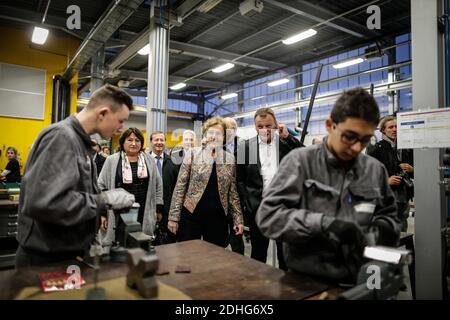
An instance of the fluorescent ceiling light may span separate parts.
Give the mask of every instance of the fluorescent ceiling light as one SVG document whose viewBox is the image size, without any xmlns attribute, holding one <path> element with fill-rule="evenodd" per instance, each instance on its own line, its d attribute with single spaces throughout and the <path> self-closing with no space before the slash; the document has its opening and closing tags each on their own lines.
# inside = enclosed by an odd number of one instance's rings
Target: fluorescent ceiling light
<svg viewBox="0 0 450 320">
<path fill-rule="evenodd" d="M 186 87 L 186 83 L 178 83 L 174 85 L 169 88 L 173 90 L 178 90 L 183 88 Z"/>
<path fill-rule="evenodd" d="M 362 58 L 357 58 L 349 60 L 333 65 L 333 68 L 337 69 L 346 67 L 361 63 L 362 62 L 365 60 Z"/>
<path fill-rule="evenodd" d="M 251 98 L 251 100 L 256 100 L 261 99 L 267 97 L 263 95 L 264 96 L 259 96 Z"/>
<path fill-rule="evenodd" d="M 281 78 L 283 79 L 279 79 L 268 83 L 267 85 L 271 87 L 272 87 L 284 84 L 289 82 L 289 79 L 287 78 Z"/>
<path fill-rule="evenodd" d="M 307 30 L 295 35 L 281 41 L 285 44 L 288 45 L 301 41 L 317 34 L 317 31 L 313 29 L 309 29 Z"/>
<path fill-rule="evenodd" d="M 34 43 L 41 45 L 45 43 L 47 39 L 49 32 L 49 30 L 44 28 L 38 27 L 35 26 L 33 32 L 31 41 Z"/>
<path fill-rule="evenodd" d="M 142 48 L 138 51 L 138 54 L 143 55 L 148 55 L 150 52 L 150 45 L 148 44 Z"/>
<path fill-rule="evenodd" d="M 230 93 L 222 95 L 221 98 L 222 99 L 224 100 L 236 97 L 239 95 L 237 93 L 233 92 L 234 93 Z"/>
<path fill-rule="evenodd" d="M 222 65 L 218 67 L 217 67 L 212 70 L 215 73 L 220 73 L 230 69 L 234 67 L 235 65 L 232 63 L 227 63 Z"/>
</svg>

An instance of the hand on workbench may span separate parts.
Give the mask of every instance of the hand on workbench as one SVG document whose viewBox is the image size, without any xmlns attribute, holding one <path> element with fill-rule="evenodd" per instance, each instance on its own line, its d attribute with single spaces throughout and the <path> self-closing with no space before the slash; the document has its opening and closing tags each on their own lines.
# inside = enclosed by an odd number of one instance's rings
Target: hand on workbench
<svg viewBox="0 0 450 320">
<path fill-rule="evenodd" d="M 174 221 L 169 221 L 168 224 L 168 230 L 174 234 L 176 234 L 178 229 L 178 222 Z"/>
<path fill-rule="evenodd" d="M 234 230 L 236 235 L 240 235 L 242 234 L 244 229 L 244 225 L 243 224 L 239 224 L 234 226 Z"/>
<path fill-rule="evenodd" d="M 135 201 L 135 196 L 122 188 L 119 188 L 115 189 L 109 190 L 102 192 L 103 196 L 107 205 L 108 205 L 114 210 L 118 210 L 127 208 L 131 208 L 133 204 Z"/>
<path fill-rule="evenodd" d="M 101 216 L 100 228 L 102 231 L 106 231 L 108 227 L 108 221 L 106 217 Z"/>
</svg>

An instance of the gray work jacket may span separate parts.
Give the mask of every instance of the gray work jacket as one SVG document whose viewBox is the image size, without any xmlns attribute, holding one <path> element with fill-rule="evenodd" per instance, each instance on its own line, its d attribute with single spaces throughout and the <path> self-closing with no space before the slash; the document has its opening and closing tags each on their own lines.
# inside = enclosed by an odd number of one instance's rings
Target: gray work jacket
<svg viewBox="0 0 450 320">
<path fill-rule="evenodd" d="M 18 232 L 17 239 L 21 246 L 26 249 L 49 254 L 54 254 L 78 251 L 87 251 L 95 236 L 96 226 L 97 208 L 104 208 L 104 203 L 100 195 L 97 185 L 97 175 L 95 165 L 92 159 L 94 152 L 91 146 L 91 140 L 75 116 L 71 116 L 66 119 L 44 129 L 34 143 L 28 158 L 21 186 L 21 194 L 19 202 Z"/>
<path fill-rule="evenodd" d="M 330 224 L 335 218 L 357 222 L 363 232 L 367 233 L 369 226 L 374 219 L 383 218 L 390 222 L 399 233 L 399 222 L 397 218 L 395 198 L 388 184 L 388 177 L 385 167 L 375 159 L 360 153 L 354 160 L 352 167 L 346 171 L 340 165 L 338 159 L 327 149 L 327 139 L 321 144 L 291 151 L 283 160 L 269 187 L 263 192 L 263 200 L 256 215 L 256 221 L 261 231 L 266 237 L 283 241 L 283 249 L 287 266 L 291 269 L 310 274 L 335 280 L 348 278 L 353 267 L 330 242 L 325 235 L 324 226 Z"/>
</svg>

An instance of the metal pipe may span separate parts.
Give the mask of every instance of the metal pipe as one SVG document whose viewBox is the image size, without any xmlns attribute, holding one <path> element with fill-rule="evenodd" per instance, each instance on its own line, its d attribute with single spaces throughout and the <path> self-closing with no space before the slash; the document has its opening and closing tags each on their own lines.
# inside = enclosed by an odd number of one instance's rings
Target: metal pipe
<svg viewBox="0 0 450 320">
<path fill-rule="evenodd" d="M 403 62 L 394 65 L 381 67 L 347 75 L 320 82 L 320 84 L 326 84 L 338 81 L 343 80 L 357 76 L 371 73 L 388 69 L 400 68 L 400 67 L 411 64 L 411 60 Z M 288 89 L 269 94 L 260 96 L 262 98 L 280 94 L 309 88 L 313 86 L 313 84 L 308 84 L 310 85 L 306 85 L 290 89 Z M 236 103 L 227 103 L 222 105 L 225 106 L 231 105 L 237 103 L 243 103 L 249 101 L 255 98 L 251 98 L 245 100 L 234 102 Z"/>
<path fill-rule="evenodd" d="M 305 120 L 304 125 L 301 136 L 300 141 L 301 144 L 304 145 L 304 141 L 306 136 L 310 117 L 311 115 L 314 102 L 317 91 L 319 85 L 321 73 L 322 72 L 323 64 L 320 64 L 318 68 L 314 85 L 309 102 L 309 104 Z"/>
<path fill-rule="evenodd" d="M 49 6 L 51 2 L 51 0 L 48 0 L 46 8 L 44 14 L 42 21 L 42 24 L 44 24 L 46 17 L 49 7 Z"/>
<path fill-rule="evenodd" d="M 377 93 L 389 91 L 394 90 L 399 90 L 407 88 L 411 88 L 412 84 L 411 78 L 410 78 L 393 83 L 389 84 L 383 84 L 375 85 L 374 92 Z M 270 106 L 273 111 L 289 110 L 292 109 L 305 106 L 308 104 L 309 99 L 305 99 L 301 101 L 290 101 L 288 102 Z M 335 99 L 343 93 L 339 90 L 334 92 L 327 94 L 322 95 L 317 97 L 318 102 L 323 102 Z M 254 110 L 244 112 L 225 114 L 224 117 L 232 117 L 236 119 L 241 118 L 245 118 L 251 116 L 255 113 L 256 109 L 252 109 Z M 367 87 L 362 87 L 367 90 L 371 88 Z"/>
<path fill-rule="evenodd" d="M 36 26 L 40 26 L 42 25 L 37 22 L 35 22 L 24 19 L 9 16 L 1 15 L 0 14 L 0 19 L 10 20 L 11 21 L 15 21 Z M 82 40 L 83 38 L 75 33 L 70 31 L 65 28 L 58 26 L 49 24 L 45 24 L 46 27 L 54 29 L 57 29 L 67 33 L 77 38 Z"/>
<path fill-rule="evenodd" d="M 342 17 L 346 15 L 362 9 L 363 8 L 365 8 L 370 5 L 380 1 L 381 0 L 374 0 L 350 10 L 331 18 L 316 24 L 310 27 L 311 28 L 316 28 L 320 26 L 325 25 L 330 22 L 334 20 Z M 248 56 L 252 55 L 261 51 L 276 44 L 280 43 L 283 39 L 280 39 L 253 50 L 241 55 L 241 56 L 237 57 L 230 61 L 230 62 L 234 62 Z M 194 79 L 212 71 L 213 68 L 211 68 L 195 75 L 184 81 Z"/>
<path fill-rule="evenodd" d="M 397 48 L 403 45 L 409 44 L 412 42 L 409 40 L 403 42 L 387 47 L 384 48 L 385 51 L 391 49 Z M 241 89 L 234 91 L 234 92 L 238 93 L 247 89 L 258 86 L 264 85 L 274 80 L 270 80 L 263 83 L 255 84 L 250 86 L 246 86 L 245 89 Z M 311 70 L 311 69 L 308 70 L 299 72 L 291 74 L 286 76 L 288 79 L 296 76 L 301 75 Z M 221 94 L 219 93 L 211 95 L 207 98 L 209 99 L 213 98 Z M 335 62 L 331 62 L 333 63 L 324 64 L 324 68 L 326 66 L 332 65 L 337 63 Z M 374 50 L 366 53 L 367 54 L 378 52 L 378 50 Z M 353 56 L 352 58 L 364 57 L 366 55 L 360 55 L 358 56 Z M 222 88 L 221 91 L 225 89 L 227 88 Z M 208 71 L 203 72 L 206 73 L 210 71 Z"/>
</svg>

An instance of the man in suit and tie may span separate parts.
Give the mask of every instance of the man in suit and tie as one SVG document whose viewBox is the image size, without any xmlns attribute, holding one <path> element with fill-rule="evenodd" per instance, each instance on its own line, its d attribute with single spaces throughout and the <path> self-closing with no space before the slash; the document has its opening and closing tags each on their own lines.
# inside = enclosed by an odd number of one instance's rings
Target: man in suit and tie
<svg viewBox="0 0 450 320">
<path fill-rule="evenodd" d="M 176 236 L 167 230 L 168 216 L 170 209 L 172 196 L 177 180 L 179 168 L 172 161 L 170 156 L 164 152 L 165 150 L 166 141 L 165 134 L 159 130 L 151 134 L 150 139 L 152 150 L 150 154 L 155 161 L 158 171 L 162 178 L 163 184 L 163 203 L 164 201 L 163 209 L 156 212 L 162 212 L 162 215 L 158 216 L 157 218 L 160 234 L 159 244 L 173 243 L 176 242 Z"/>
<path fill-rule="evenodd" d="M 255 221 L 255 216 L 261 202 L 263 190 L 267 189 L 273 177 L 276 175 L 279 163 L 290 151 L 301 145 L 299 140 L 290 135 L 285 125 L 278 124 L 274 112 L 269 108 L 262 108 L 257 110 L 254 116 L 255 128 L 258 134 L 254 137 L 241 143 L 238 147 L 236 160 L 237 162 L 237 186 L 240 197 L 244 215 L 246 215 L 250 232 L 251 245 L 252 245 L 251 257 L 265 263 L 267 259 L 267 252 L 269 243 L 269 239 L 262 235 Z M 287 270 L 283 257 L 281 242 L 277 242 L 277 254 L 280 269 Z"/>
</svg>

